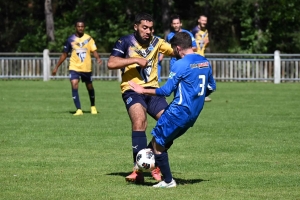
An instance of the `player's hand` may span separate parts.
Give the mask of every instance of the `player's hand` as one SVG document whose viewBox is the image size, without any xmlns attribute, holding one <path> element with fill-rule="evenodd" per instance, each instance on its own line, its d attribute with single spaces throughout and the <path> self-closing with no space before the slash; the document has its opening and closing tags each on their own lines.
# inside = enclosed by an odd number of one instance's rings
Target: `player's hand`
<svg viewBox="0 0 300 200">
<path fill-rule="evenodd" d="M 144 88 L 141 86 L 132 81 L 128 81 L 129 84 L 131 89 L 140 94 L 144 94 L 143 93 Z"/>
<path fill-rule="evenodd" d="M 98 60 L 97 58 L 97 62 L 100 66 L 102 63 L 102 61 L 100 57 Z"/>
<path fill-rule="evenodd" d="M 204 41 L 204 44 L 208 44 L 209 42 L 208 38 L 206 38 L 202 41 Z"/>
<path fill-rule="evenodd" d="M 136 62 L 139 66 L 143 68 L 147 67 L 148 63 L 148 60 L 144 58 L 136 58 Z"/>
<path fill-rule="evenodd" d="M 57 71 L 57 69 L 54 69 L 52 72 L 52 76 L 55 76 Z"/>
</svg>

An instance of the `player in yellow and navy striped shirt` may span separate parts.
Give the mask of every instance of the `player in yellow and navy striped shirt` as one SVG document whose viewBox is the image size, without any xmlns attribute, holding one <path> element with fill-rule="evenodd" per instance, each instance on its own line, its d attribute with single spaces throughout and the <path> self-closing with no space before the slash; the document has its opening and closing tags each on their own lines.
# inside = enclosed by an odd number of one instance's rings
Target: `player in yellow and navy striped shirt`
<svg viewBox="0 0 300 200">
<path fill-rule="evenodd" d="M 139 151 L 147 147 L 146 129 L 147 127 L 147 113 L 156 120 L 160 117 L 164 110 L 168 105 L 165 97 L 161 97 L 145 95 L 141 95 L 132 90 L 127 82 L 131 80 L 145 88 L 159 88 L 158 79 L 157 66 L 159 53 L 165 54 L 169 56 L 174 56 L 173 51 L 169 43 L 164 40 L 153 35 L 154 22 L 152 16 L 146 13 L 140 13 L 135 16 L 134 29 L 134 33 L 122 37 L 115 43 L 108 61 L 108 69 L 121 69 L 122 77 L 121 87 L 122 97 L 131 121 L 132 129 L 132 149 L 134 165 L 133 173 L 126 177 L 126 181 L 130 181 L 138 183 L 144 182 L 144 178 L 143 173 L 136 168 L 136 156 Z M 157 167 L 152 173 L 153 178 L 159 182 L 161 179 L 160 172 Z M 151 143 L 147 146 L 151 148 Z"/>
<path fill-rule="evenodd" d="M 69 67 L 70 80 L 72 88 L 72 95 L 75 105 L 77 109 L 75 116 L 79 115 L 83 115 L 80 102 L 78 91 L 78 84 L 81 77 L 82 82 L 85 82 L 89 94 L 91 105 L 91 114 L 97 114 L 97 110 L 95 106 L 95 92 L 92 83 L 92 74 L 91 51 L 97 60 L 98 65 L 102 63 L 102 61 L 97 52 L 97 48 L 94 41 L 92 37 L 84 33 L 85 24 L 84 24 L 83 20 L 78 20 L 75 24 L 75 28 L 76 32 L 68 38 L 63 48 L 63 52 L 59 60 L 52 73 L 54 77 L 59 67 L 64 61 L 67 57 L 69 52 L 71 53 Z"/>
<path fill-rule="evenodd" d="M 195 38 L 197 45 L 197 53 L 203 56 L 204 56 L 206 46 L 207 46 L 209 42 L 208 31 L 206 28 L 207 21 L 207 17 L 205 15 L 201 15 L 198 20 L 198 25 L 192 29 L 192 33 Z"/>
</svg>

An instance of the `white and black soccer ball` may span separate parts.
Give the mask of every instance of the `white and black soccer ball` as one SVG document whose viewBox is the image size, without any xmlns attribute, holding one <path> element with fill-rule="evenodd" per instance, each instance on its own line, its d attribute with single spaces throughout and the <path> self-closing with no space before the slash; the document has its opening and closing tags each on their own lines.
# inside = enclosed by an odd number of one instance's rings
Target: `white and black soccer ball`
<svg viewBox="0 0 300 200">
<path fill-rule="evenodd" d="M 145 171 L 152 171 L 155 167 L 155 159 L 153 151 L 149 148 L 146 148 L 139 151 L 136 157 L 136 162 L 139 169 Z"/>
</svg>

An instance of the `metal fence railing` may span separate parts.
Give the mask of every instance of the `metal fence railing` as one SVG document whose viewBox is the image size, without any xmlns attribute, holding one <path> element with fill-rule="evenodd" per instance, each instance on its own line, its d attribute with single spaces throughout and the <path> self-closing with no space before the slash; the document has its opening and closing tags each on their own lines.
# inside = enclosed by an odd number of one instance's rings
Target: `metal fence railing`
<svg viewBox="0 0 300 200">
<path fill-rule="evenodd" d="M 206 55 L 212 66 L 214 78 L 218 81 L 258 81 L 279 83 L 282 82 L 300 82 L 300 54 L 281 54 L 277 51 L 273 54 L 221 54 L 215 53 Z M 0 79 L 41 79 L 45 80 L 66 79 L 68 78 L 68 59 L 61 65 L 55 77 L 51 76 L 51 72 L 59 59 L 60 53 L 50 53 L 46 50 L 42 53 L 0 53 Z M 100 54 L 103 61 L 102 65 L 98 65 L 94 59 L 92 59 L 93 75 L 93 79 L 106 80 L 120 80 L 120 75 L 119 70 L 108 70 L 107 63 L 109 54 Z M 161 76 L 162 80 L 167 80 L 169 73 L 169 58 L 167 57 L 162 60 L 162 67 Z"/>
</svg>

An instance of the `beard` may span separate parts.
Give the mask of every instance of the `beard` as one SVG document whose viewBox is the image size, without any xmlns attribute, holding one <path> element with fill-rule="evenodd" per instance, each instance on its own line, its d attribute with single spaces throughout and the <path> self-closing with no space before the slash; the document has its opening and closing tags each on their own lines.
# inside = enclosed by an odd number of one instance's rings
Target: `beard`
<svg viewBox="0 0 300 200">
<path fill-rule="evenodd" d="M 149 44 L 152 38 L 151 36 L 147 39 L 143 39 L 138 31 L 135 31 L 134 35 L 137 41 L 142 45 L 144 45 Z"/>
</svg>

